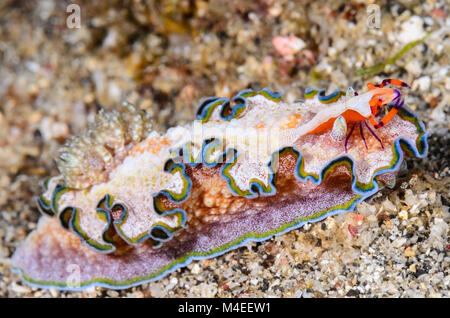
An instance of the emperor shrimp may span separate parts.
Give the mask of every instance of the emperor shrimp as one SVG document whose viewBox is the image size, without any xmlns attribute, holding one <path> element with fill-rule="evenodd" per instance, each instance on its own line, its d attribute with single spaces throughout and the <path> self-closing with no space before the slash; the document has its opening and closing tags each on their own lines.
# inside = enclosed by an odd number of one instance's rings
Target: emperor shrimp
<svg viewBox="0 0 450 318">
<path fill-rule="evenodd" d="M 352 124 L 349 132 L 345 139 L 344 147 L 346 152 L 349 139 L 357 125 L 359 125 L 360 134 L 367 150 L 368 149 L 365 137 L 363 131 L 363 123 L 369 131 L 379 142 L 382 148 L 384 147 L 382 142 L 367 122 L 368 120 L 375 130 L 384 126 L 390 122 L 404 104 L 404 99 L 399 90 L 391 88 L 385 88 L 386 85 L 409 88 L 409 85 L 397 79 L 386 79 L 378 84 L 367 83 L 367 87 L 369 91 L 361 95 L 355 92 L 355 96 L 337 103 L 331 107 L 326 108 L 318 112 L 310 121 L 305 124 L 295 128 L 295 135 L 300 136 L 308 134 L 319 133 L 329 129 L 336 124 L 345 125 L 345 130 L 348 125 Z M 387 114 L 378 123 L 375 117 L 380 115 L 381 109 L 386 106 L 393 106 Z M 320 98 L 322 91 L 311 91 L 310 94 L 318 93 Z"/>
</svg>

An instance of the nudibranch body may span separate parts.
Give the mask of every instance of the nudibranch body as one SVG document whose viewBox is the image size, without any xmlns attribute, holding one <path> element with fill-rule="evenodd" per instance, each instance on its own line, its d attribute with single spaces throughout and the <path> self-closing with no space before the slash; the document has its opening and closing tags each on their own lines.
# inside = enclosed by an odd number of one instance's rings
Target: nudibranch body
<svg viewBox="0 0 450 318">
<path fill-rule="evenodd" d="M 399 90 L 382 87 L 388 84 L 403 86 L 401 81 L 387 80 L 360 95 L 351 90 L 346 93 L 337 91 L 327 96 L 324 91 L 307 90 L 304 101 L 282 102 L 280 94 L 265 89 L 258 91 L 244 90 L 233 98 L 208 98 L 199 107 L 196 120 L 188 125 L 171 128 L 164 135 L 151 130 L 151 124 L 146 114 L 127 104 L 121 112 L 101 113 L 87 135 L 73 138 L 61 151 L 57 162 L 62 175 L 47 180 L 44 193 L 37 201 L 43 215 L 36 229 L 13 256 L 13 266 L 22 273 L 27 282 L 41 286 L 75 289 L 93 285 L 123 288 L 159 278 L 193 260 L 216 256 L 244 244 L 249 240 L 260 241 L 334 214 L 354 209 L 355 205 L 385 186 L 393 183 L 405 155 L 423 157 L 427 152 L 426 132 L 422 123 L 404 106 Z M 377 124 L 383 106 L 393 106 L 388 114 Z M 78 266 L 78 279 L 73 280 L 71 265 Z M 360 134 L 352 133 L 359 122 Z"/>
</svg>

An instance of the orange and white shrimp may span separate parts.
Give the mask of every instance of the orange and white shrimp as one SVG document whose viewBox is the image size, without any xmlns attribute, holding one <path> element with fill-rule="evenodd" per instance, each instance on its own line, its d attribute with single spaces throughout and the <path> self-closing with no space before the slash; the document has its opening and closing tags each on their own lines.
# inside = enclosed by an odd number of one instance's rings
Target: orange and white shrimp
<svg viewBox="0 0 450 318">
<path fill-rule="evenodd" d="M 360 133 L 367 150 L 367 144 L 363 132 L 363 122 L 370 132 L 380 143 L 383 148 L 383 145 L 381 141 L 367 123 L 367 119 L 373 127 L 377 129 L 385 125 L 392 120 L 398 111 L 404 104 L 404 100 L 397 89 L 383 87 L 389 85 L 400 87 L 409 87 L 409 85 L 399 80 L 393 79 L 385 79 L 379 84 L 367 83 L 369 91 L 361 95 L 355 94 L 355 96 L 319 111 L 312 119 L 305 124 L 295 128 L 297 136 L 315 133 L 319 133 L 325 130 L 332 128 L 336 120 L 344 120 L 347 125 L 351 123 L 353 124 L 345 140 L 345 149 L 347 152 L 347 143 L 357 124 L 359 124 Z M 374 118 L 379 115 L 382 107 L 388 105 L 394 106 L 382 119 L 379 123 Z"/>
</svg>

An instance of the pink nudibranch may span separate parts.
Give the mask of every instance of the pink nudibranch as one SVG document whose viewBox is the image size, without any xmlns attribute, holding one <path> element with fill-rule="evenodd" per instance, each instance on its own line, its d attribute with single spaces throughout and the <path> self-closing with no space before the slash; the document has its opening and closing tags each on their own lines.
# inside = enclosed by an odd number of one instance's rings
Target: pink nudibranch
<svg viewBox="0 0 450 318">
<path fill-rule="evenodd" d="M 227 98 L 208 98 L 200 105 L 196 120 L 189 125 L 173 127 L 162 135 L 152 130 L 147 114 L 127 104 L 122 112 L 100 113 L 87 135 L 74 138 L 60 151 L 58 166 L 62 175 L 46 180 L 43 195 L 38 198 L 39 208 L 43 214 L 37 227 L 13 255 L 12 265 L 29 284 L 66 289 L 81 289 L 92 285 L 123 288 L 160 278 L 194 260 L 217 256 L 251 241 L 261 241 L 334 214 L 353 210 L 357 203 L 372 195 L 384 186 L 392 184 L 405 156 L 425 157 L 427 150 L 427 131 L 415 115 L 405 107 L 398 107 L 398 113 L 374 132 L 367 120 L 381 115 L 373 110 L 382 105 L 396 106 L 397 96 L 381 87 L 360 95 L 338 91 L 326 96 L 323 91 L 309 90 L 305 93 L 306 101 L 288 103 L 281 101 L 281 95 L 266 89 L 259 91 L 243 90 L 231 100 Z M 353 133 L 354 125 L 346 137 L 348 118 L 341 115 L 351 111 L 357 113 L 371 133 Z M 71 270 L 75 265 L 78 275 L 75 280 Z"/>
</svg>

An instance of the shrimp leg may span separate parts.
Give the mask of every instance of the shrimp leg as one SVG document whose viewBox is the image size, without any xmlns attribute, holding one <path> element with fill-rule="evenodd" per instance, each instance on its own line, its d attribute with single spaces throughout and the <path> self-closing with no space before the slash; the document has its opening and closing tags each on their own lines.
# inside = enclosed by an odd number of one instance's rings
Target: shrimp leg
<svg viewBox="0 0 450 318">
<path fill-rule="evenodd" d="M 354 129 L 356 125 L 356 123 L 354 123 L 349 133 L 346 138 L 345 143 L 345 151 L 347 154 L 347 145 L 350 137 L 353 132 Z"/>
<path fill-rule="evenodd" d="M 390 85 L 400 87 L 404 87 L 409 88 L 410 86 L 406 83 L 402 81 L 395 79 L 385 79 L 379 84 L 377 84 L 367 83 L 367 88 L 370 90 L 377 88 L 382 88 L 387 85 L 389 84 Z"/>
<path fill-rule="evenodd" d="M 368 149 L 368 148 L 366 140 L 363 133 L 362 121 L 360 121 L 359 125 L 360 133 L 361 136 L 364 143 L 367 151 Z"/>
<path fill-rule="evenodd" d="M 394 106 L 383 118 L 380 122 L 374 125 L 374 128 L 377 129 L 384 126 L 385 125 L 390 122 L 397 113 L 400 108 L 404 105 L 404 101 L 402 98 L 401 100 L 397 100 L 396 104 Z"/>
<path fill-rule="evenodd" d="M 383 150 L 384 148 L 382 141 L 380 139 L 370 127 L 365 120 L 364 123 L 370 132 L 379 142 L 382 148 Z"/>
</svg>

